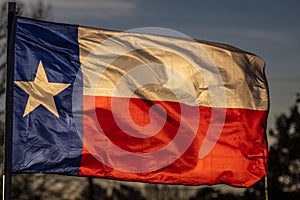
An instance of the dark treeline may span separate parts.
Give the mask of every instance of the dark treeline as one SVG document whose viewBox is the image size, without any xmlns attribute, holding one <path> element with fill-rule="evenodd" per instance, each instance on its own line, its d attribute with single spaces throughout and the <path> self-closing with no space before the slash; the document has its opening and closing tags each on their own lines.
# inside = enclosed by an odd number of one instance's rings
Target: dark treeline
<svg viewBox="0 0 300 200">
<path fill-rule="evenodd" d="M 260 181 L 252 187 L 234 193 L 227 191 L 216 189 L 216 187 L 196 187 L 174 186 L 155 184 L 149 184 L 129 183 L 116 181 L 78 177 L 70 177 L 54 175 L 29 174 L 25 175 L 13 175 L 12 195 L 13 199 L 23 200 L 36 200 L 45 199 L 60 200 L 64 199 L 93 200 L 120 200 L 124 199 L 147 200 L 171 200 L 176 199 L 207 200 L 218 199 L 227 200 L 243 199 L 247 200 L 258 199 L 256 200 L 265 199 L 265 184 L 264 179 Z M 268 195 L 270 200 L 291 199 L 300 199 L 300 116 L 299 111 L 300 95 L 288 114 L 282 114 L 277 117 L 275 129 L 269 130 L 269 137 L 276 141 L 270 146 L 269 159 L 268 188 Z M 3 148 L 4 122 L 5 71 L 6 51 L 7 1 L 0 3 L 0 91 L 0 102 L 2 110 L 0 110 L 0 141 L 1 149 Z M 51 16 L 51 6 L 38 0 L 30 9 L 25 9 L 23 4 L 19 4 L 21 15 L 39 19 L 46 19 Z M 0 156 L 1 160 L 1 173 L 3 173 L 3 155 L 1 150 Z M 22 14 L 22 10 L 27 10 L 28 12 Z"/>
</svg>

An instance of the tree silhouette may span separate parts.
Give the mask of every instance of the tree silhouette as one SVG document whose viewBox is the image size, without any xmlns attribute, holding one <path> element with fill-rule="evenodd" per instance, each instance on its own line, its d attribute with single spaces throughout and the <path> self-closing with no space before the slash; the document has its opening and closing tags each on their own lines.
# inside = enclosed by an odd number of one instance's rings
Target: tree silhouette
<svg viewBox="0 0 300 200">
<path fill-rule="evenodd" d="M 276 130 L 270 130 L 269 133 L 270 137 L 274 138 L 276 142 L 271 145 L 269 155 L 268 191 L 269 195 L 269 199 L 275 200 L 284 199 L 300 199 L 300 112 L 299 114 L 300 106 L 300 95 L 297 93 L 296 105 L 291 108 L 289 114 L 282 114 L 277 118 L 276 123 Z M 253 188 L 252 189 L 248 189 L 245 195 L 251 196 L 256 199 L 259 199 L 259 195 L 263 186 L 261 182 Z"/>
<path fill-rule="evenodd" d="M 276 128 L 269 131 L 270 137 L 274 138 L 276 142 L 270 146 L 269 159 L 268 186 L 269 200 L 286 199 L 300 199 L 300 94 L 297 94 L 296 104 L 291 109 L 289 114 L 281 114 L 276 120 Z M 81 178 L 73 178 L 69 177 L 58 180 L 52 175 L 16 175 L 13 180 L 13 199 L 70 199 L 72 195 L 75 197 L 71 199 L 86 199 L 89 194 L 89 185 Z M 112 196 L 107 197 L 107 188 L 96 185 L 92 185 L 95 196 L 95 199 L 123 199 L 149 199 L 157 197 L 167 199 L 177 198 L 180 193 L 178 188 L 174 188 L 166 193 L 161 191 L 154 186 L 148 186 L 148 190 L 152 192 L 146 197 L 142 196 L 140 192 L 135 188 L 120 184 L 114 184 Z M 0 146 L 3 147 L 4 98 L 5 94 L 5 76 L 6 52 L 7 2 L 1 2 L 0 5 L 0 126 Z M 265 199 L 264 190 L 264 180 L 262 180 L 246 190 L 244 194 L 239 195 L 227 193 L 225 194 L 210 187 L 199 190 L 198 194 L 192 200 L 201 199 L 209 200 L 212 199 L 242 199 L 246 200 L 255 199 Z M 22 16 L 26 16 L 38 19 L 47 19 L 51 13 L 50 5 L 44 4 L 41 0 L 30 6 L 18 3 L 17 5 L 21 8 Z M 2 150 L 0 153 L 0 160 L 3 161 Z M 169 189 L 166 186 L 163 190 Z M 181 189 L 181 193 L 186 194 Z"/>
<path fill-rule="evenodd" d="M 295 105 L 291 110 L 290 116 L 282 115 L 277 119 L 277 131 L 271 131 L 270 134 L 277 139 L 278 143 L 272 146 L 270 150 L 270 162 L 269 166 L 270 188 L 270 195 L 274 198 L 280 199 L 289 197 L 291 199 L 296 199 L 296 197 L 300 198 L 300 136 L 300 115 L 298 111 L 298 106 L 300 105 Z"/>
<path fill-rule="evenodd" d="M 7 30 L 7 9 L 8 1 L 1 1 L 0 6 L 0 146 L 3 150 L 4 134 L 4 116 L 5 88 L 6 54 L 7 42 L 6 38 L 7 38 L 6 34 Z M 25 16 L 37 19 L 45 19 L 49 17 L 51 12 L 51 8 L 50 5 L 46 4 L 42 0 L 35 2 L 35 4 L 27 4 L 17 3 L 18 11 L 23 16 Z M 23 193 L 32 193 L 32 191 L 21 190 L 27 187 L 27 182 L 28 177 L 24 176 L 20 176 L 14 179 L 14 183 L 15 187 L 14 195 L 18 194 L 18 191 L 23 191 Z M 1 150 L 0 154 L 1 166 L 1 174 L 3 171 L 3 153 Z M 22 199 L 26 199 L 27 195 L 23 195 Z M 16 197 L 16 199 L 21 199 L 20 197 Z M 30 199 L 37 199 L 35 198 L 27 198 Z M 2 180 L 1 182 L 1 188 L 2 186 Z M 0 177 L 2 178 L 2 173 Z"/>
</svg>

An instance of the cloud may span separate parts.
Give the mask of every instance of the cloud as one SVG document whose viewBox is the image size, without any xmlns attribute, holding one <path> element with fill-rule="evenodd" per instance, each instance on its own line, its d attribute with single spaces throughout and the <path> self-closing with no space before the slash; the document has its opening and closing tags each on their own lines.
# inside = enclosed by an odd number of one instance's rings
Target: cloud
<svg viewBox="0 0 300 200">
<path fill-rule="evenodd" d="M 295 42 L 299 42 L 299 40 L 296 33 L 288 30 L 283 30 L 274 28 L 270 29 L 256 28 L 251 27 L 253 28 L 227 27 L 213 27 L 208 25 L 204 27 L 201 27 L 201 32 L 200 30 L 198 31 L 203 33 L 205 35 L 211 35 L 209 34 L 218 35 L 222 35 L 220 34 L 221 32 L 223 36 L 228 36 L 235 37 L 240 39 L 243 38 L 247 38 L 252 40 L 259 41 L 269 42 L 280 45 L 289 45 L 294 43 Z"/>
<path fill-rule="evenodd" d="M 136 5 L 132 3 L 127 1 L 117 0 L 100 0 L 102 1 L 92 0 L 82 1 L 78 0 L 66 1 L 56 0 L 52 0 L 51 2 L 54 12 L 57 8 L 57 12 L 54 13 L 56 14 L 60 14 L 64 16 L 65 17 L 71 17 L 75 15 L 78 17 L 78 16 L 82 16 L 86 17 L 91 16 L 97 16 L 98 18 L 105 19 L 110 19 L 116 17 L 120 17 L 124 16 L 133 15 L 132 14 L 136 8 Z"/>
<path fill-rule="evenodd" d="M 294 41 L 294 35 L 287 31 L 277 30 L 243 30 L 239 33 L 243 36 L 250 37 L 273 42 L 280 44 L 292 44 Z"/>
<path fill-rule="evenodd" d="M 46 0 L 45 2 L 51 5 L 54 17 L 58 19 L 63 18 L 67 19 L 70 18 L 84 18 L 86 19 L 90 17 L 96 17 L 105 20 L 111 19 L 117 17 L 129 16 L 133 14 L 137 7 L 134 3 L 129 1 L 115 0 L 84 0 L 86 1 L 80 0 Z M 28 0 L 23 0 L 24 3 L 28 4 L 32 4 L 36 1 Z"/>
</svg>

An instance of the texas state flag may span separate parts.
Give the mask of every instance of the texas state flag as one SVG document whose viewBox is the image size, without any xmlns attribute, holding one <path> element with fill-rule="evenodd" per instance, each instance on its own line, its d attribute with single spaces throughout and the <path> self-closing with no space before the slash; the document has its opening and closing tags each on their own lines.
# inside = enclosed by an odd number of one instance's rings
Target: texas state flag
<svg viewBox="0 0 300 200">
<path fill-rule="evenodd" d="M 173 184 L 195 185 L 224 183 L 234 186 L 248 187 L 263 177 L 266 172 L 267 165 L 266 122 L 268 110 L 268 92 L 264 71 L 265 63 L 257 56 L 228 45 L 194 40 L 178 33 L 172 36 L 162 36 L 162 32 L 171 32 L 166 29 L 149 29 L 152 34 L 141 33 L 141 28 L 131 31 L 121 32 L 40 21 L 18 17 L 16 26 L 14 85 L 13 142 L 12 153 L 13 173 L 53 173 L 80 176 L 89 176 L 123 180 Z"/>
</svg>

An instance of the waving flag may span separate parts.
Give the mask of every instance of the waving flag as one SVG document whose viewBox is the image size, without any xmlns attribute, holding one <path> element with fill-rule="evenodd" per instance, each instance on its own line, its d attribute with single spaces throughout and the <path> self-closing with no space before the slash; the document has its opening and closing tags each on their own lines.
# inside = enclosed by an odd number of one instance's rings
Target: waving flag
<svg viewBox="0 0 300 200">
<path fill-rule="evenodd" d="M 226 183 L 230 185 L 247 187 L 255 183 L 266 173 L 267 151 L 265 131 L 268 108 L 268 96 L 266 79 L 264 73 L 264 63 L 259 57 L 231 46 L 194 40 L 178 33 L 172 32 L 173 36 L 167 36 L 141 33 L 141 28 L 125 32 L 121 32 L 83 27 L 17 18 L 15 51 L 13 147 L 12 151 L 13 173 L 55 173 L 79 176 L 89 176 L 125 180 L 148 182 L 192 185 Z M 161 32 L 167 29 L 154 29 Z"/>
</svg>

